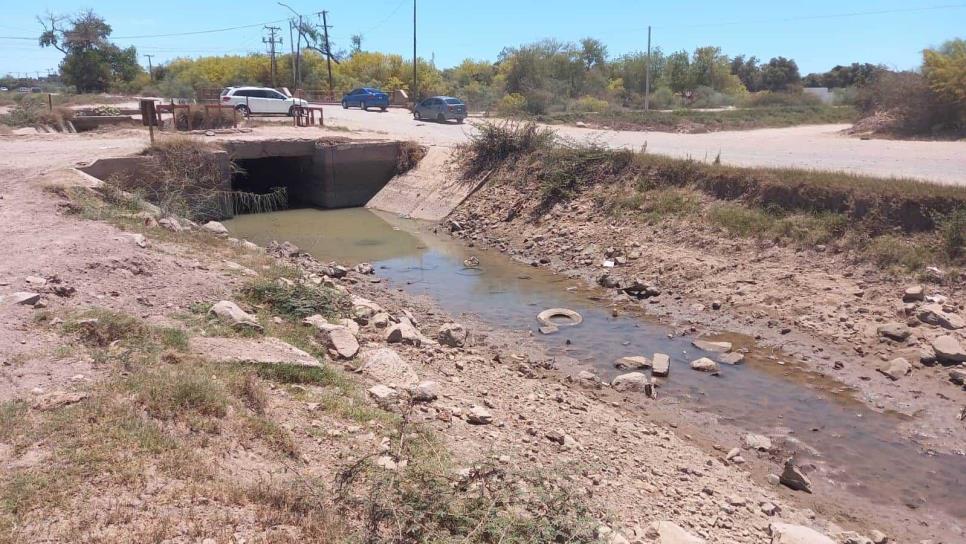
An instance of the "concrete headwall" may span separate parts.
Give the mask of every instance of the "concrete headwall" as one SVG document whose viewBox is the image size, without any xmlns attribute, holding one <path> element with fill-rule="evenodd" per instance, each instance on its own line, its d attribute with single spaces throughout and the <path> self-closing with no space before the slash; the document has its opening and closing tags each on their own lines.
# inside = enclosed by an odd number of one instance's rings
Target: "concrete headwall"
<svg viewBox="0 0 966 544">
<path fill-rule="evenodd" d="M 327 208 L 362 207 L 388 183 L 395 174 L 400 151 L 399 142 L 367 141 L 343 139 L 307 140 L 231 141 L 225 142 L 224 147 L 241 166 L 250 165 L 250 179 L 244 180 L 242 185 L 236 185 L 236 190 L 249 190 L 261 191 L 272 185 L 287 187 L 292 205 Z"/>
</svg>

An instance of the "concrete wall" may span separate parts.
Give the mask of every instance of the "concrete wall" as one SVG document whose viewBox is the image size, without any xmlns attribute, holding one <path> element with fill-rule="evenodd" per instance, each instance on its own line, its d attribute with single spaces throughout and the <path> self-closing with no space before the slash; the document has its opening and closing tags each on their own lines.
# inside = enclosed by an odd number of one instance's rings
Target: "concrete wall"
<svg viewBox="0 0 966 544">
<path fill-rule="evenodd" d="M 266 190 L 266 185 L 284 185 L 288 189 L 292 205 L 326 208 L 362 207 L 386 185 L 395 174 L 400 149 L 398 142 L 366 141 L 343 139 L 309 140 L 293 139 L 289 140 L 244 141 L 227 141 L 224 146 L 231 156 L 243 166 L 248 163 L 253 166 L 250 183 L 246 184 L 246 180 L 236 180 L 235 190 Z M 265 180 L 269 175 L 277 179 Z"/>
</svg>

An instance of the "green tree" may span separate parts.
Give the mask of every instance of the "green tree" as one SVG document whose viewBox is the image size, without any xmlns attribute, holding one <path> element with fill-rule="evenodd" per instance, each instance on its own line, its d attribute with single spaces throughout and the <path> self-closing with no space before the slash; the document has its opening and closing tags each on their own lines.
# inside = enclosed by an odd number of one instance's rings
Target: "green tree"
<svg viewBox="0 0 966 544">
<path fill-rule="evenodd" d="M 730 65 L 730 73 L 738 77 L 741 82 L 748 91 L 755 92 L 761 90 L 762 82 L 762 75 L 758 58 L 754 56 L 747 58 L 743 55 L 739 55 L 732 59 Z"/>
<path fill-rule="evenodd" d="M 928 49 L 923 52 L 924 59 L 922 73 L 930 89 L 940 100 L 949 104 L 958 111 L 961 122 L 966 126 L 966 40 L 956 39 L 947 42 L 936 50 Z"/>
<path fill-rule="evenodd" d="M 798 67 L 794 60 L 779 56 L 772 59 L 762 67 L 762 83 L 764 88 L 773 91 L 780 91 L 787 90 L 801 83 L 801 78 Z"/>
<path fill-rule="evenodd" d="M 692 90 L 695 87 L 690 64 L 690 58 L 687 51 L 679 51 L 668 56 L 666 66 L 667 80 L 672 91 L 676 93 L 681 93 Z"/>
<path fill-rule="evenodd" d="M 63 53 L 64 57 L 60 64 L 60 71 L 66 84 L 75 86 L 79 92 L 102 92 L 108 90 L 112 83 L 133 81 L 143 70 L 137 62 L 137 53 L 134 46 L 122 49 L 108 40 L 113 28 L 102 18 L 89 10 L 74 16 L 60 16 L 50 13 L 37 19 L 44 29 L 38 41 L 41 47 L 53 47 Z"/>
</svg>

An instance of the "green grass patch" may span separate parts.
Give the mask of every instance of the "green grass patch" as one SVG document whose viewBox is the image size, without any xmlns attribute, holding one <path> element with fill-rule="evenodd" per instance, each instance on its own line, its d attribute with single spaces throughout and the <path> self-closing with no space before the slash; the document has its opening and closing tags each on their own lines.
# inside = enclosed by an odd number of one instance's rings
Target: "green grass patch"
<svg viewBox="0 0 966 544">
<path fill-rule="evenodd" d="M 314 286 L 294 282 L 290 283 L 275 281 L 268 279 L 258 279 L 249 284 L 243 291 L 245 298 L 254 304 L 260 304 L 267 305 L 274 312 L 292 320 L 298 320 L 317 314 L 330 318 L 344 317 L 348 315 L 350 304 L 347 296 L 337 290 L 320 286 Z"/>
</svg>

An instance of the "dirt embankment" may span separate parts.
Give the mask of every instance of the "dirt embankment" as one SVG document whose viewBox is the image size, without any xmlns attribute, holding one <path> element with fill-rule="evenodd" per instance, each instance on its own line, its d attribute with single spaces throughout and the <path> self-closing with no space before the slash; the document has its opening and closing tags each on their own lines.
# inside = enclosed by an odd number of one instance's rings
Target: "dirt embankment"
<svg viewBox="0 0 966 544">
<path fill-rule="evenodd" d="M 908 246 L 922 250 L 936 239 L 857 236 L 853 211 L 858 210 L 910 230 L 926 228 L 964 209 L 962 199 L 931 198 L 926 187 L 903 204 L 886 192 L 848 198 L 856 189 L 821 183 L 762 182 L 734 170 L 715 177 L 700 172 L 706 166 L 663 163 L 630 176 L 605 151 L 580 149 L 517 155 L 470 168 L 471 178 L 485 171 L 491 180 L 450 216 L 452 234 L 478 246 L 496 248 L 516 258 L 609 288 L 614 305 L 635 304 L 674 323 L 692 323 L 699 335 L 738 331 L 804 362 L 807 368 L 842 383 L 872 408 L 916 416 L 902 425 L 907 437 L 938 450 L 956 453 L 966 451 L 966 428 L 963 424 L 962 361 L 966 361 L 966 324 L 963 319 L 966 296 L 957 265 L 946 261 L 939 268 L 929 265 L 944 259 L 940 253 L 930 254 L 911 273 L 880 264 L 885 257 L 867 252 L 870 245 L 892 254 Z M 841 208 L 847 212 L 839 217 L 795 212 L 761 212 L 770 202 L 792 210 Z M 654 285 L 660 296 L 639 296 L 644 289 L 626 289 L 635 285 Z M 942 212 L 928 211 L 929 203 L 942 201 Z M 952 238 L 961 240 L 962 224 L 952 229 Z"/>
<path fill-rule="evenodd" d="M 85 190 L 43 190 L 32 176 L 6 169 L 0 218 L 15 258 L 0 263 L 4 295 L 33 290 L 40 301 L 3 305 L 0 337 L 3 343 L 0 490 L 3 496 L 0 524 L 9 540 L 227 542 L 336 542 L 365 535 L 375 542 L 463 541 L 492 542 L 511 534 L 518 541 L 661 542 L 673 523 L 711 542 L 766 542 L 785 529 L 773 522 L 802 523 L 833 534 L 840 530 L 829 518 L 868 533 L 880 527 L 902 539 L 907 529 L 850 519 L 845 511 L 815 513 L 795 508 L 791 490 L 759 487 L 722 452 L 711 456 L 599 390 L 565 382 L 544 369 L 553 364 L 524 337 L 464 319 L 465 338 L 430 301 L 414 300 L 378 281 L 369 270 L 347 271 L 319 263 L 286 246 L 276 246 L 275 257 L 219 234 L 215 225 L 205 229 L 105 204 Z M 333 323 L 301 324 L 301 317 L 316 310 L 329 314 Z M 308 366 L 236 363 L 275 358 Z M 54 172 L 43 181 L 60 186 L 71 182 Z M 348 298 L 352 322 L 339 319 Z M 237 309 L 213 303 L 236 300 Z M 759 454 L 745 449 L 749 462 Z"/>
</svg>

